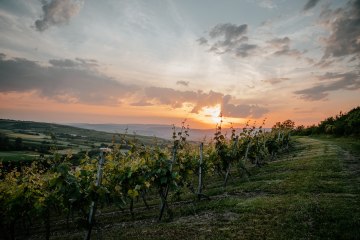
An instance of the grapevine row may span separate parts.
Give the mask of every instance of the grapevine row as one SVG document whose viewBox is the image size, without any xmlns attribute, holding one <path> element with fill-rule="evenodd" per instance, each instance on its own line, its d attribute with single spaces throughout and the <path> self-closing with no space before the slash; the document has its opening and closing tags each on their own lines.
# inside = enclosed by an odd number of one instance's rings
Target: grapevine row
<svg viewBox="0 0 360 240">
<path fill-rule="evenodd" d="M 150 147 L 133 143 L 130 150 L 125 152 L 115 145 L 111 152 L 106 154 L 104 163 L 100 166 L 97 159 L 85 157 L 78 166 L 72 166 L 68 157 L 63 161 L 57 153 L 50 159 L 33 162 L 31 166 L 26 166 L 6 172 L 1 166 L 0 179 L 0 224 L 5 237 L 14 240 L 16 232 L 27 232 L 32 224 L 42 222 L 45 228 L 45 238 L 49 239 L 51 232 L 51 219 L 57 216 L 64 216 L 68 223 L 71 216 L 80 216 L 79 226 L 89 229 L 89 234 L 93 224 L 91 212 L 95 212 L 97 206 L 116 206 L 123 209 L 128 207 L 132 215 L 134 201 L 140 198 L 148 208 L 147 199 L 151 191 L 160 201 L 159 222 L 165 211 L 171 219 L 172 212 L 168 202 L 169 192 L 179 196 L 186 188 L 200 199 L 209 197 L 202 193 L 204 175 L 209 176 L 218 175 L 223 177 L 224 181 L 223 186 L 226 187 L 230 175 L 234 173 L 233 169 L 237 169 L 240 174 L 249 175 L 248 166 L 252 165 L 260 167 L 268 161 L 275 159 L 277 153 L 289 147 L 290 133 L 294 126 L 293 122 L 289 120 L 282 123 L 277 123 L 271 131 L 265 131 L 262 126 L 258 127 L 246 125 L 241 133 L 237 134 L 233 128 L 229 137 L 222 133 L 221 125 L 217 126 L 213 141 L 200 145 L 188 142 L 189 130 L 184 125 L 179 133 L 174 131 L 172 145 L 167 148 L 161 148 L 157 146 Z M 103 171 L 99 180 L 99 167 Z"/>
</svg>

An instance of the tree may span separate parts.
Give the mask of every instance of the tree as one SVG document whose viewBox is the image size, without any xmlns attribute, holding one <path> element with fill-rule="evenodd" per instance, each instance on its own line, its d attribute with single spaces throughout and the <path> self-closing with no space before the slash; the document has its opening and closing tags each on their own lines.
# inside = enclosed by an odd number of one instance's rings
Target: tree
<svg viewBox="0 0 360 240">
<path fill-rule="evenodd" d="M 0 133 L 0 149 L 3 150 L 8 150 L 10 148 L 9 137 L 2 133 Z"/>
<path fill-rule="evenodd" d="M 15 139 L 15 149 L 17 150 L 21 150 L 23 146 L 22 142 L 22 138 L 18 137 Z"/>
<path fill-rule="evenodd" d="M 277 122 L 272 128 L 273 130 L 277 129 L 286 130 L 284 129 L 289 130 L 293 130 L 295 126 L 295 122 L 289 119 L 287 120 L 286 120 L 281 123 L 282 122 Z"/>
</svg>

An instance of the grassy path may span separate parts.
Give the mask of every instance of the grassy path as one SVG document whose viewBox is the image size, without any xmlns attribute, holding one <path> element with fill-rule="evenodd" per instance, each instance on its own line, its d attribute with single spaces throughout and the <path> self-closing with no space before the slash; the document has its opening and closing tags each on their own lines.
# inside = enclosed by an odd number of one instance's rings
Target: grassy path
<svg viewBox="0 0 360 240">
<path fill-rule="evenodd" d="M 211 183 L 206 191 L 213 200 L 194 203 L 185 202 L 171 208 L 174 210 L 174 221 L 157 224 L 154 220 L 158 211 L 156 203 L 151 211 L 136 210 L 135 220 L 131 220 L 122 213 L 112 214 L 104 214 L 99 217 L 103 227 L 102 231 L 94 232 L 94 238 L 98 235 L 105 239 L 254 239 L 360 239 L 360 170 L 359 149 L 350 152 L 341 147 L 343 143 L 339 144 L 335 141 L 303 137 L 296 139 L 295 149 L 278 160 L 270 163 L 263 167 L 250 169 L 252 174 L 248 181 L 232 178 L 225 192 L 222 188 L 220 179 Z M 83 237 L 82 233 L 73 233 L 70 238 L 79 239 Z"/>
</svg>

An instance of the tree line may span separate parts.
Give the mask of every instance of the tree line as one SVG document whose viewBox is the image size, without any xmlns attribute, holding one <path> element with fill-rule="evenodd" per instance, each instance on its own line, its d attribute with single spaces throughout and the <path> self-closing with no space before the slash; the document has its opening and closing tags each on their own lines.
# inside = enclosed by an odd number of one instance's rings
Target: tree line
<svg viewBox="0 0 360 240">
<path fill-rule="evenodd" d="M 323 134 L 335 136 L 339 137 L 344 136 L 360 136 L 360 107 L 356 107 L 347 113 L 343 113 L 341 112 L 334 117 L 332 116 L 327 118 L 316 125 L 312 125 L 306 127 L 302 125 L 295 128 L 294 134 L 299 135 L 305 136 L 312 135 Z"/>
</svg>

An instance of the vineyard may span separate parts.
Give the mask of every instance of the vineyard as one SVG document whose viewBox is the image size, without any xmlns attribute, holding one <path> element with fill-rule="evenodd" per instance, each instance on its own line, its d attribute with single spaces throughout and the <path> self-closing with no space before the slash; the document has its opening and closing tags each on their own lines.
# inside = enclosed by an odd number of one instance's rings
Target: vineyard
<svg viewBox="0 0 360 240">
<path fill-rule="evenodd" d="M 270 132 L 260 127 L 246 125 L 239 134 L 233 129 L 229 135 L 223 133 L 220 124 L 216 129 L 213 140 L 205 143 L 197 143 L 186 141 L 190 131 L 184 125 L 179 133 L 174 130 L 172 144 L 166 148 L 155 145 L 148 146 L 122 139 L 123 143 L 132 146 L 128 151 L 123 151 L 115 144 L 110 148 L 101 148 L 99 158 L 84 157 L 78 165 L 72 165 L 69 155 L 64 161 L 55 150 L 52 156 L 33 163 L 29 166 L 18 167 L 11 169 L 1 167 L 0 198 L 0 218 L 2 237 L 6 239 L 39 238 L 49 239 L 58 237 L 63 238 L 63 234 L 71 233 L 75 239 L 101 238 L 101 233 L 116 224 L 120 229 L 127 228 L 128 232 L 118 233 L 127 239 L 137 235 L 136 225 L 147 219 L 157 224 L 151 227 L 156 233 L 161 224 L 169 224 L 183 212 L 197 217 L 202 210 L 214 207 L 243 207 L 229 193 L 234 195 L 255 192 L 261 192 L 264 185 L 252 180 L 261 177 L 258 173 L 267 168 L 269 164 L 277 163 L 280 158 L 295 159 L 297 154 L 311 149 L 304 143 L 296 147 L 291 140 L 291 133 L 295 124 L 289 120 L 274 126 Z M 352 232 L 360 224 L 358 219 L 348 226 L 350 239 L 354 236 Z M 181 232 L 181 224 L 178 230 L 182 236 L 177 237 L 194 239 L 193 232 Z M 234 189 L 234 184 L 246 186 L 246 192 L 238 193 Z M 290 196 L 292 202 L 301 205 L 302 197 Z M 150 239 L 169 238 L 174 236 L 149 235 Z M 223 238 L 247 238 L 252 236 L 243 236 L 231 235 Z M 297 181 L 309 182 L 315 179 L 302 179 L 299 174 Z M 264 209 L 262 222 L 270 216 Z M 267 205 L 282 204 L 268 199 Z M 295 186 L 281 194 L 297 190 Z M 298 216 L 298 220 L 305 221 L 306 216 Z M 275 187 L 276 180 L 274 182 L 264 187 Z M 132 239 L 145 238 L 146 233 L 141 237 L 137 236 Z M 261 238 L 255 231 L 253 237 Z M 321 150 L 320 146 L 311 151 Z M 312 209 L 321 213 L 321 209 Z M 354 218 L 360 217 L 356 212 Z M 325 149 L 330 153 L 334 150 Z M 151 231 L 146 228 L 141 231 Z M 326 184 L 321 187 L 326 188 Z"/>
</svg>

